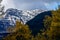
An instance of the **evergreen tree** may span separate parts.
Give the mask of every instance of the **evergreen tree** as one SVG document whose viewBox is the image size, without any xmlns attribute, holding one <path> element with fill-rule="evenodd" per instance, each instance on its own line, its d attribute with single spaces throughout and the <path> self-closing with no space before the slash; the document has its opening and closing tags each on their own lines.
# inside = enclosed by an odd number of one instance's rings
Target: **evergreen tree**
<svg viewBox="0 0 60 40">
<path fill-rule="evenodd" d="M 2 0 L 0 0 L 0 18 L 1 18 L 5 17 L 3 16 L 4 14 L 4 5 L 1 4 Z"/>
</svg>

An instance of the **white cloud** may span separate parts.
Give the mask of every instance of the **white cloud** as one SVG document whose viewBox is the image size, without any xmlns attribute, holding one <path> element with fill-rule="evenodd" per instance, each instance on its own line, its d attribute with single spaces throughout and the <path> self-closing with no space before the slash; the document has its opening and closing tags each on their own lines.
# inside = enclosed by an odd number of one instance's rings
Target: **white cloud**
<svg viewBox="0 0 60 40">
<path fill-rule="evenodd" d="M 59 2 L 60 2 L 59 0 L 52 0 L 54 1 L 51 0 L 3 0 L 2 3 L 5 7 L 5 9 L 12 8 L 16 8 L 22 10 L 26 10 L 39 8 L 40 9 L 54 9 L 55 7 L 56 6 L 57 6 L 57 4 L 55 5 L 56 4 L 53 2 L 57 2 L 55 3 Z M 52 6 L 52 4 L 53 4 L 53 5 Z"/>
<path fill-rule="evenodd" d="M 45 7 L 46 6 L 48 10 L 56 10 L 57 9 L 59 4 L 55 2 L 51 2 L 53 3 L 45 3 Z"/>
<path fill-rule="evenodd" d="M 5 10 L 9 8 L 15 8 L 15 6 L 13 0 L 3 0 L 1 4 L 5 6 Z"/>
<path fill-rule="evenodd" d="M 47 3 L 44 4 L 47 6 L 49 6 L 49 4 Z"/>
<path fill-rule="evenodd" d="M 5 10 L 9 8 L 16 8 L 22 10 L 29 10 L 38 8 L 41 9 L 45 9 L 46 8 L 42 2 L 38 1 L 32 1 L 32 0 L 28 2 L 27 1 L 19 0 L 3 0 L 2 3 L 5 7 Z M 22 2 L 21 3 L 21 1 L 22 1 Z"/>
<path fill-rule="evenodd" d="M 46 8 L 43 2 L 16 2 L 15 0 L 15 6 L 17 9 L 24 10 L 29 10 L 40 9 L 44 9 L 45 11 Z"/>
</svg>

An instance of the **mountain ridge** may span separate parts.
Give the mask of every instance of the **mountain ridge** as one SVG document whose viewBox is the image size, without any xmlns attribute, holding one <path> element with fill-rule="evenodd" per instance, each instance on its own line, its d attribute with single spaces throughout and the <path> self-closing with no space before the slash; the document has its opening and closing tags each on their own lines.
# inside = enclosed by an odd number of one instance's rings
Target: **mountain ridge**
<svg viewBox="0 0 60 40">
<path fill-rule="evenodd" d="M 37 15 L 45 11 L 45 10 L 38 10 L 37 8 L 36 10 L 31 10 L 30 12 L 29 10 L 25 11 L 24 10 L 13 9 L 13 8 L 7 9 L 6 12 L 4 12 L 4 14 L 0 16 L 2 16 L 2 18 L 0 18 L 0 20 L 1 22 L 0 22 L 0 26 L 2 29 L 0 29 L 1 30 L 3 29 L 3 31 L 0 31 L 0 32 L 3 32 L 4 33 L 4 31 L 6 31 L 7 28 L 9 28 L 10 26 L 13 26 L 16 25 L 16 22 L 17 20 L 22 21 L 23 24 L 26 24 L 26 22 L 27 22 L 32 19 Z M 3 16 L 3 15 L 5 15 Z M 4 26 L 3 26 L 4 25 Z"/>
</svg>

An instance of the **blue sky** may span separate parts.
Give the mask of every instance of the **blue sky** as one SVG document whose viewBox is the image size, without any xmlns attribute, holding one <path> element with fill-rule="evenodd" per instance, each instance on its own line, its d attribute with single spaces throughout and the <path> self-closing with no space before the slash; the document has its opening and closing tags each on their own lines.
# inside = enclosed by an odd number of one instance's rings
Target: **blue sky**
<svg viewBox="0 0 60 40">
<path fill-rule="evenodd" d="M 16 8 L 20 10 L 31 10 L 38 9 L 49 10 L 53 10 L 57 8 L 60 3 L 60 0 L 3 0 L 2 3 L 4 6 L 5 4 L 5 9 L 12 8 Z"/>
</svg>

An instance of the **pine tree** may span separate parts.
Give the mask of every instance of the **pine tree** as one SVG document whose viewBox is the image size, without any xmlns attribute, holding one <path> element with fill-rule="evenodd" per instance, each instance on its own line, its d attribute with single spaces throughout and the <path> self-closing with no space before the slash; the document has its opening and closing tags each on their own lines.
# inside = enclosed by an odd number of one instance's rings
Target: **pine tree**
<svg viewBox="0 0 60 40">
<path fill-rule="evenodd" d="M 2 0 L 0 0 L 0 18 L 1 18 L 5 17 L 3 16 L 4 14 L 4 5 L 1 4 Z"/>
<path fill-rule="evenodd" d="M 0 4 L 1 2 L 3 0 L 0 0 Z"/>
</svg>

